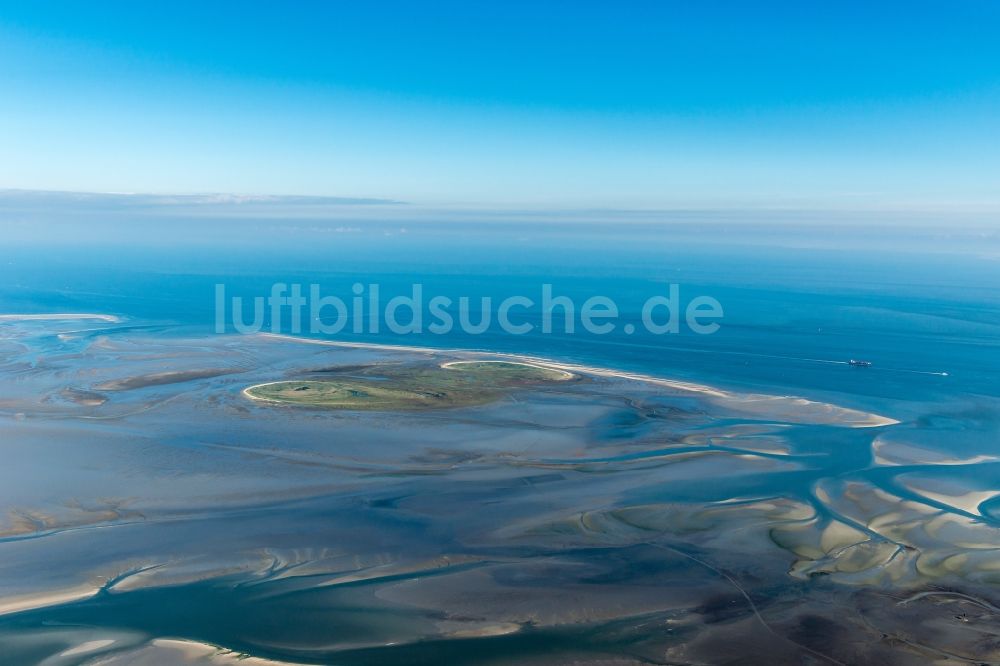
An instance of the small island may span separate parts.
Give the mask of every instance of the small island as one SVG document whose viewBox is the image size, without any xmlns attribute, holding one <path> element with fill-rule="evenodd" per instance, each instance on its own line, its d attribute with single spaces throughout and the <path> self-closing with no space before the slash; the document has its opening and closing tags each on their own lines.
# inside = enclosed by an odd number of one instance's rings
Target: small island
<svg viewBox="0 0 1000 666">
<path fill-rule="evenodd" d="M 243 390 L 245 397 L 264 402 L 332 409 L 378 411 L 441 409 L 480 405 L 498 400 L 516 389 L 575 379 L 577 375 L 563 370 L 525 362 L 474 360 L 470 361 L 454 361 L 438 365 L 403 366 L 380 364 L 358 368 L 325 370 L 301 379 L 262 383 Z"/>
</svg>

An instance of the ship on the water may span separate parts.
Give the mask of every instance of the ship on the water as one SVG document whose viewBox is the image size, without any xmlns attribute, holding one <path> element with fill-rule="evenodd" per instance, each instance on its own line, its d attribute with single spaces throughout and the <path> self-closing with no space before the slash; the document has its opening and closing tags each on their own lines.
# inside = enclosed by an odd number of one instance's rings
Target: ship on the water
<svg viewBox="0 0 1000 666">
<path fill-rule="evenodd" d="M 857 367 L 872 367 L 872 362 L 867 360 L 853 359 L 849 359 L 849 365 Z"/>
</svg>

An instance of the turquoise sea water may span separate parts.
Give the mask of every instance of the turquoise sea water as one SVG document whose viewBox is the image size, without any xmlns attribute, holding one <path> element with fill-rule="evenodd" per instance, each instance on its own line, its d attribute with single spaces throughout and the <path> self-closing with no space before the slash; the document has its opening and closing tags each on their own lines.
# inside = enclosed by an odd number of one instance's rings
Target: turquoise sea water
<svg viewBox="0 0 1000 666">
<path fill-rule="evenodd" d="M 972 394 L 996 395 L 998 359 L 994 346 L 1000 319 L 1000 240 L 989 234 L 913 233 L 900 228 L 873 232 L 791 229 L 779 227 L 653 229 L 641 226 L 611 228 L 566 225 L 453 226 L 355 227 L 340 233 L 255 235 L 252 240 L 186 242 L 161 226 L 158 242 L 66 246 L 22 244 L 10 248 L 0 269 L 2 310 L 11 312 L 90 311 L 123 315 L 135 321 L 177 324 L 211 332 L 214 326 L 214 284 L 226 284 L 228 296 L 267 296 L 274 282 L 314 284 L 349 303 L 353 283 L 379 284 L 383 304 L 394 295 L 410 293 L 411 284 L 422 283 L 425 295 L 470 296 L 474 309 L 480 298 L 525 295 L 539 302 L 542 284 L 578 303 L 595 294 L 612 297 L 622 313 L 615 333 L 564 335 L 557 313 L 553 334 L 509 335 L 494 325 L 485 334 L 411 335 L 355 335 L 349 324 L 337 339 L 520 352 L 730 385 L 814 393 L 839 392 L 845 399 L 914 401 Z M 643 331 L 638 318 L 642 303 L 651 296 L 666 295 L 669 284 L 678 284 L 684 302 L 700 294 L 714 297 L 725 307 L 721 331 L 712 335 L 655 335 Z M 863 374 L 829 361 L 841 361 L 860 356 L 876 363 Z M 539 323 L 537 308 L 517 320 Z M 621 327 L 632 321 L 637 333 L 626 336 Z"/>
<path fill-rule="evenodd" d="M 481 470 L 495 485 L 477 492 L 475 476 L 421 478 L 395 488 L 409 498 L 404 515 L 383 510 L 401 500 L 348 474 L 337 493 L 304 494 L 283 504 L 233 510 L 219 523 L 209 507 L 184 509 L 202 517 L 192 522 L 115 514 L 107 524 L 146 522 L 158 527 L 133 537 L 120 525 L 103 540 L 75 545 L 87 561 L 115 557 L 149 563 L 138 543 L 188 543 L 187 553 L 219 555 L 227 542 L 313 550 L 303 561 L 323 560 L 313 552 L 320 545 L 350 556 L 343 532 L 358 534 L 360 559 L 411 551 L 431 559 L 459 544 L 480 543 L 464 554 L 493 558 L 492 580 L 509 590 L 542 589 L 547 574 L 565 590 L 584 584 L 609 586 L 595 597 L 636 609 L 586 624 L 544 621 L 506 637 L 414 640 L 407 648 L 377 650 L 422 623 L 397 607 L 289 588 L 261 593 L 235 570 L 189 581 L 0 615 L 0 643 L 25 664 L 59 652 L 50 643 L 17 639 L 54 626 L 77 627 L 85 639 L 135 642 L 153 637 L 193 640 L 275 659 L 316 663 L 473 663 L 488 656 L 505 663 L 534 659 L 541 663 L 614 654 L 656 663 L 642 636 L 670 645 L 664 618 L 621 590 L 665 584 L 679 591 L 686 576 L 708 591 L 737 573 L 740 557 L 759 558 L 753 538 L 727 540 L 728 556 L 693 574 L 683 557 L 701 557 L 702 550 L 665 551 L 677 543 L 601 542 L 601 546 L 536 538 L 529 557 L 502 542 L 478 542 L 472 526 L 497 522 L 490 511 L 441 513 L 449 501 L 502 507 L 521 518 L 604 508 L 771 498 L 822 496 L 822 520 L 854 514 L 841 503 L 861 486 L 955 514 L 986 533 L 973 547 L 992 558 L 994 529 L 1000 529 L 1000 251 L 993 235 L 882 231 L 795 230 L 785 227 L 615 227 L 562 224 L 454 225 L 368 225 L 347 230 L 282 228 L 229 242 L 171 234 L 163 225 L 161 242 L 23 243 L 10 247 L 0 268 L 0 313 L 104 313 L 123 317 L 110 336 L 109 359 L 133 345 L 149 359 L 180 343 L 215 367 L 210 347 L 189 341 L 215 338 L 215 285 L 225 283 L 228 295 L 266 296 L 274 282 L 316 284 L 347 301 L 354 283 L 379 284 L 384 301 L 421 283 L 426 295 L 539 298 L 542 283 L 579 302 L 594 294 L 613 298 L 621 311 L 619 330 L 607 335 L 554 333 L 506 334 L 495 326 L 482 335 L 341 334 L 336 340 L 515 353 L 705 384 L 734 392 L 795 396 L 886 416 L 901 423 L 882 429 L 847 429 L 726 415 L 702 424 L 703 407 L 672 405 L 703 430 L 750 427 L 756 440 L 788 444 L 799 467 L 695 469 L 671 468 L 630 479 L 616 467 L 663 454 L 648 443 L 678 436 L 623 412 L 596 410 L 586 426 L 603 448 L 588 464 L 608 464 L 607 474 L 585 499 L 559 486 L 559 446 L 532 459 L 532 470 L 498 482 L 493 469 Z M 242 472 L 212 468 L 204 445 L 267 448 L 292 431 L 307 439 L 319 435 L 299 421 L 244 431 L 210 415 L 211 393 L 206 387 L 199 411 L 186 412 L 174 401 L 124 428 L 91 424 L 79 440 L 54 416 L 51 431 L 18 430 L 34 416 L 4 407 L 20 468 L 35 469 L 38 479 L 10 478 L 0 497 L 8 507 L 23 507 L 43 483 L 75 482 L 72 463 L 55 480 L 27 462 L 34 436 L 59 442 L 75 455 L 106 432 L 127 472 L 149 465 L 183 479 L 186 466 L 238 485 Z M 655 335 L 641 330 L 639 312 L 644 299 L 665 293 L 677 283 L 684 298 L 711 295 L 726 312 L 715 335 Z M 784 610 L 766 605 L 789 563 L 775 560 L 748 595 L 760 606 L 711 595 L 692 603 L 711 626 L 734 626 L 759 611 L 779 628 Z M 4 395 L 32 385 L 18 374 L 25 364 L 68 369 L 89 353 L 35 324 L 25 351 L 8 351 Z M 783 636 L 807 652 L 777 652 L 776 661 L 834 654 L 835 631 L 810 615 Z M 828 583 L 814 577 L 798 595 L 864 607 L 864 590 L 892 588 L 887 579 L 852 587 L 836 577 Z M 443 585 L 411 596 L 394 588 L 393 603 L 438 603 L 440 618 L 490 613 L 458 602 L 454 588 Z M 983 600 L 997 599 L 988 566 L 949 579 L 910 581 L 911 592 L 974 582 Z M 352 461 L 395 441 L 394 435 L 358 431 Z M 128 445 L 131 436 L 168 448 L 172 455 L 150 463 Z M 12 552 L 0 575 L 30 583 L 31 570 Z M 577 576 L 554 564 L 562 554 L 589 569 Z M 949 643 L 950 634 L 932 647 L 981 658 Z M 302 448 L 313 455 L 337 444 L 317 441 Z M 25 542 L 17 537 L 0 542 L 0 554 Z M 969 540 L 944 531 L 935 544 Z M 541 489 L 534 505 L 522 498 L 527 487 Z M 509 415 L 490 413 L 488 426 L 498 428 Z M 850 358 L 871 360 L 870 369 L 847 365 Z M 73 654 L 45 663 L 85 663 Z M 352 509 L 359 503 L 379 509 L 370 516 Z M 615 439 L 645 445 L 615 450 Z M 327 540 L 317 526 L 337 525 Z M 786 464 L 765 450 L 766 464 Z M 524 591 L 527 606 L 542 603 Z M 457 455 L 443 444 L 436 455 Z M 919 663 L 911 653 L 898 663 Z"/>
</svg>

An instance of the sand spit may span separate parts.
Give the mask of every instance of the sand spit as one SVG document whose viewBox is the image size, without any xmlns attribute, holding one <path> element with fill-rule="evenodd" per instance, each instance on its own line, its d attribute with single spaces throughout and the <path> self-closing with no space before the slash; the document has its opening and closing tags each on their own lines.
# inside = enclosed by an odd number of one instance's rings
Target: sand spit
<svg viewBox="0 0 1000 666">
<path fill-rule="evenodd" d="M 79 587 L 42 593 L 11 597 L 0 600 L 0 616 L 68 603 L 92 597 L 100 591 L 99 586 L 89 585 L 81 585 Z"/>
<path fill-rule="evenodd" d="M 121 323 L 122 319 L 117 316 L 104 314 L 84 313 L 52 313 L 48 314 L 0 314 L 0 321 L 43 321 L 74 320 L 97 320 L 112 323 Z"/>
<path fill-rule="evenodd" d="M 239 369 L 227 368 L 208 368 L 203 369 L 161 372 L 107 381 L 96 385 L 93 388 L 99 391 L 115 391 L 128 390 L 184 382 L 243 372 Z"/>
<path fill-rule="evenodd" d="M 983 504 L 995 498 L 1000 492 L 994 489 L 980 490 L 970 490 L 950 484 L 935 483 L 935 479 L 923 479 L 905 475 L 897 478 L 898 482 L 908 490 L 922 497 L 972 516 L 982 518 L 983 514 L 979 507 Z"/>
<path fill-rule="evenodd" d="M 965 457 L 956 456 L 953 452 L 936 450 L 899 441 L 888 441 L 881 437 L 877 437 L 872 444 L 873 461 L 878 465 L 885 466 L 923 465 L 946 466 L 954 466 L 973 465 L 1000 461 L 1000 457 L 983 454 Z"/>
<path fill-rule="evenodd" d="M 348 348 L 368 349 L 380 351 L 404 351 L 428 354 L 449 354 L 467 356 L 479 361 L 484 354 L 500 360 L 511 361 L 570 373 L 635 381 L 707 397 L 725 407 L 766 419 L 773 419 L 777 411 L 781 419 L 793 422 L 816 423 L 856 428 L 880 427 L 897 424 L 898 420 L 875 414 L 799 397 L 749 393 L 743 394 L 724 390 L 701 384 L 599 367 L 557 362 L 533 356 L 499 352 L 486 352 L 458 349 L 438 349 L 427 347 L 319 340 L 281 334 L 261 333 L 261 337 L 311 344 Z"/>
<path fill-rule="evenodd" d="M 209 644 L 180 639 L 156 638 L 143 647 L 107 656 L 94 663 L 103 666 L 160 666 L 164 664 L 238 664 L 242 666 L 295 666 L 292 662 L 278 661 L 251 656 Z"/>
<path fill-rule="evenodd" d="M 572 379 L 575 375 L 564 370 L 557 370 L 551 366 L 541 365 L 533 363 L 506 361 L 507 360 L 479 360 L 475 361 L 454 361 L 443 363 L 439 367 L 446 369 L 451 369 L 460 368 L 465 365 L 480 363 L 501 363 L 509 365 L 523 366 L 533 368 L 538 368 L 546 370 L 551 370 L 559 373 L 558 381 L 562 381 Z"/>
</svg>

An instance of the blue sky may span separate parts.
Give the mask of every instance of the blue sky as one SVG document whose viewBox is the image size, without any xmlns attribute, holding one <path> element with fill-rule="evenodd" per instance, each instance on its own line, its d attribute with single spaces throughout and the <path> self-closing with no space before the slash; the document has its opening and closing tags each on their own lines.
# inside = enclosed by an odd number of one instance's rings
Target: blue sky
<svg viewBox="0 0 1000 666">
<path fill-rule="evenodd" d="M 465 2 L 306 2 L 280 3 L 0 2 L 0 188 L 120 192 L 217 192 L 382 197 L 435 205 L 652 208 L 693 207 L 1000 209 L 1000 3 L 992 1 L 909 2 Z"/>
</svg>

